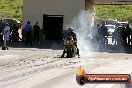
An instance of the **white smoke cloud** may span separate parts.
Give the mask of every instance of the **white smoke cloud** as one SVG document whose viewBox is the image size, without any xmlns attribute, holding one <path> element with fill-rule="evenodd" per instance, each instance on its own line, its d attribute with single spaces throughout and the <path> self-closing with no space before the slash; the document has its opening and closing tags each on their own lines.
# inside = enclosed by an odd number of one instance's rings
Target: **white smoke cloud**
<svg viewBox="0 0 132 88">
<path fill-rule="evenodd" d="M 77 36 L 78 49 L 79 47 L 81 57 L 87 57 L 91 56 L 91 48 L 92 50 L 89 38 L 92 37 L 90 35 L 90 31 L 91 31 L 94 25 L 94 16 L 93 12 L 91 12 L 87 10 L 81 10 L 79 15 L 72 20 L 70 25 L 67 26 L 69 27 L 73 27 L 74 30 Z"/>
</svg>

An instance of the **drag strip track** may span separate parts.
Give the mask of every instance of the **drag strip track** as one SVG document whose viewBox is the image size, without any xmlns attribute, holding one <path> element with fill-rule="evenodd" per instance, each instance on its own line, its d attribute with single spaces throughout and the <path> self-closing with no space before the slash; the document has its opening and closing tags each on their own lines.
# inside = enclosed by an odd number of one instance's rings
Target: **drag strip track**
<svg viewBox="0 0 132 88">
<path fill-rule="evenodd" d="M 75 77 L 75 72 L 73 71 L 69 71 L 63 74 L 53 78 L 54 79 L 50 79 L 39 84 L 31 88 L 55 88 L 55 86 L 69 80 L 70 79 L 74 77 Z M 76 81 L 76 80 L 75 79 L 75 81 Z"/>
<path fill-rule="evenodd" d="M 41 57 L 43 58 L 34 58 L 30 59 L 30 58 L 19 60 L 12 63 L 6 65 L 0 66 L 1 69 L 0 74 L 1 75 L 0 78 L 0 87 L 5 88 L 9 88 L 7 87 L 15 83 L 18 83 L 25 80 L 32 78 L 33 75 L 37 76 L 35 75 L 39 73 L 44 73 L 43 77 L 44 75 L 45 80 L 42 81 L 45 81 L 46 80 L 45 76 L 48 76 L 47 75 L 47 74 L 45 75 L 45 70 L 46 71 L 48 72 L 50 69 L 51 71 L 51 73 L 49 72 L 49 74 L 51 74 L 57 71 L 59 71 L 61 72 L 56 74 L 60 74 L 57 76 L 52 76 L 56 78 L 49 79 L 49 83 L 47 80 L 48 83 L 46 83 L 48 87 L 49 85 L 52 87 L 50 84 L 51 81 L 52 82 L 56 84 L 58 84 L 58 82 L 62 82 L 62 80 L 67 80 L 71 78 L 72 75 L 72 78 L 75 77 L 76 73 L 75 75 L 76 66 L 86 60 L 88 59 L 82 60 L 84 59 L 72 58 L 59 58 L 47 57 L 49 58 L 45 57 Z M 92 66 L 92 61 L 88 62 L 89 64 L 89 69 L 93 67 L 95 67 L 96 66 Z M 101 61 L 101 59 L 99 59 L 98 62 L 99 64 Z M 66 71 L 62 71 L 62 69 L 65 70 L 66 70 Z M 53 71 L 52 73 L 52 70 L 57 70 L 55 71 Z M 54 82 L 52 81 L 50 80 L 54 80 Z M 68 69 L 68 72 L 65 72 L 67 71 Z M 103 64 L 102 62 L 101 64 Z"/>
<path fill-rule="evenodd" d="M 34 49 L 33 50 L 35 51 L 29 50 L 31 51 L 26 50 L 26 52 L 24 51 L 19 50 L 15 51 L 15 53 L 12 51 L 7 51 L 8 56 L 3 56 L 3 53 L 0 57 L 0 63 L 1 61 L 0 68 L 0 88 L 63 88 L 63 86 L 65 86 L 64 88 L 66 88 L 70 86 L 70 88 L 80 88 L 80 87 L 76 82 L 76 67 L 82 65 L 84 65 L 90 74 L 91 70 L 92 70 L 100 67 L 105 65 L 116 61 L 120 60 L 122 59 L 115 59 L 110 57 L 111 55 L 112 54 L 105 53 L 101 53 L 102 55 L 99 53 L 92 57 L 80 58 L 59 58 L 56 56 L 60 55 L 61 50 L 55 51 L 57 50 L 43 50 L 43 53 L 42 50 Z M 92 86 L 88 88 L 94 88 L 95 85 L 89 85 L 83 88 L 87 88 L 88 86 Z M 8 61 L 6 62 L 8 63 L 1 63 L 5 61 L 4 60 Z M 122 58 L 126 57 L 125 53 Z M 114 55 L 118 56 L 115 54 L 113 54 L 114 57 Z M 42 53 L 39 52 L 41 51 Z M 4 59 L 5 58 L 6 58 L 8 59 Z"/>
<path fill-rule="evenodd" d="M 54 58 L 50 57 L 49 61 L 47 58 L 39 59 L 41 58 L 35 59 L 25 59 L 12 63 L 8 64 L 8 66 L 6 65 L 0 67 L 1 68 L 0 75 L 1 75 L 0 78 L 0 86 L 7 86 L 6 82 L 8 81 L 8 85 L 13 83 L 17 81 L 19 81 L 14 79 L 24 78 L 25 80 L 25 78 L 37 73 L 43 72 L 43 71 L 57 68 L 61 68 L 65 66 L 70 65 L 70 63 L 68 63 L 68 61 L 65 61 L 68 59 L 64 58 Z M 19 63 L 17 62 L 22 63 L 18 65 L 17 63 Z M 67 63 L 63 63 L 63 62 L 67 62 Z M 13 81 L 14 80 L 16 81 Z"/>
</svg>

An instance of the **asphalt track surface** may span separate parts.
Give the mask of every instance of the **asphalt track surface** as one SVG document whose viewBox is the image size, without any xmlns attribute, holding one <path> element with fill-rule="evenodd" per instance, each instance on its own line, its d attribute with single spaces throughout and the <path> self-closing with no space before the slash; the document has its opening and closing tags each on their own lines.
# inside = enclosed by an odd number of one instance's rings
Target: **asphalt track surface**
<svg viewBox="0 0 132 88">
<path fill-rule="evenodd" d="M 78 85 L 76 81 L 76 71 L 77 67 L 81 65 L 86 69 L 87 73 L 93 74 L 91 73 L 107 74 L 105 73 L 112 74 L 122 73 L 125 74 L 131 74 L 132 72 L 132 61 L 131 57 L 132 57 L 130 50 L 128 50 L 129 52 L 124 51 L 124 52 L 115 49 L 115 47 L 112 47 L 112 50 L 103 51 L 91 52 L 92 56 L 77 58 L 78 57 L 72 58 L 59 58 L 63 50 L 59 49 L 51 49 L 31 48 L 18 48 L 10 47 L 10 51 L 0 51 L 0 88 L 68 88 L 66 87 L 73 88 L 111 88 L 116 85 L 114 84 L 87 84 L 83 86 Z M 118 84 L 115 88 L 125 88 L 124 85 L 123 85 Z"/>
</svg>

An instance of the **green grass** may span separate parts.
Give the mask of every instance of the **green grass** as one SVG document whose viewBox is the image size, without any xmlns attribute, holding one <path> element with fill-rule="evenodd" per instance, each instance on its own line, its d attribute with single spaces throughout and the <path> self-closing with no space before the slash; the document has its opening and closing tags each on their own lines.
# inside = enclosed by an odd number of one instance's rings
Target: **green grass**
<svg viewBox="0 0 132 88">
<path fill-rule="evenodd" d="M 21 19 L 22 17 L 22 0 L 0 0 L 0 18 L 17 18 Z"/>
<path fill-rule="evenodd" d="M 112 19 L 125 20 L 132 19 L 132 5 L 96 5 L 96 14 L 99 19 Z"/>
<path fill-rule="evenodd" d="M 123 20 L 132 19 L 132 5 L 96 5 L 96 14 L 99 20 L 100 19 L 119 19 Z M 0 0 L 0 18 L 17 18 L 22 19 L 22 10 L 23 0 Z"/>
</svg>

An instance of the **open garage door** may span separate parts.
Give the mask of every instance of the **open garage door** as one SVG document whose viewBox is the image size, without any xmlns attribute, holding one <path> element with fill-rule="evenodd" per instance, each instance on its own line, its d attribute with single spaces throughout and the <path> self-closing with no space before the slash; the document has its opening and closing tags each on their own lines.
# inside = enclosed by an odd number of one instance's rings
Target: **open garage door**
<svg viewBox="0 0 132 88">
<path fill-rule="evenodd" d="M 43 18 L 43 25 L 45 37 L 45 40 L 62 40 L 62 36 L 63 24 L 63 15 L 44 15 Z"/>
</svg>

